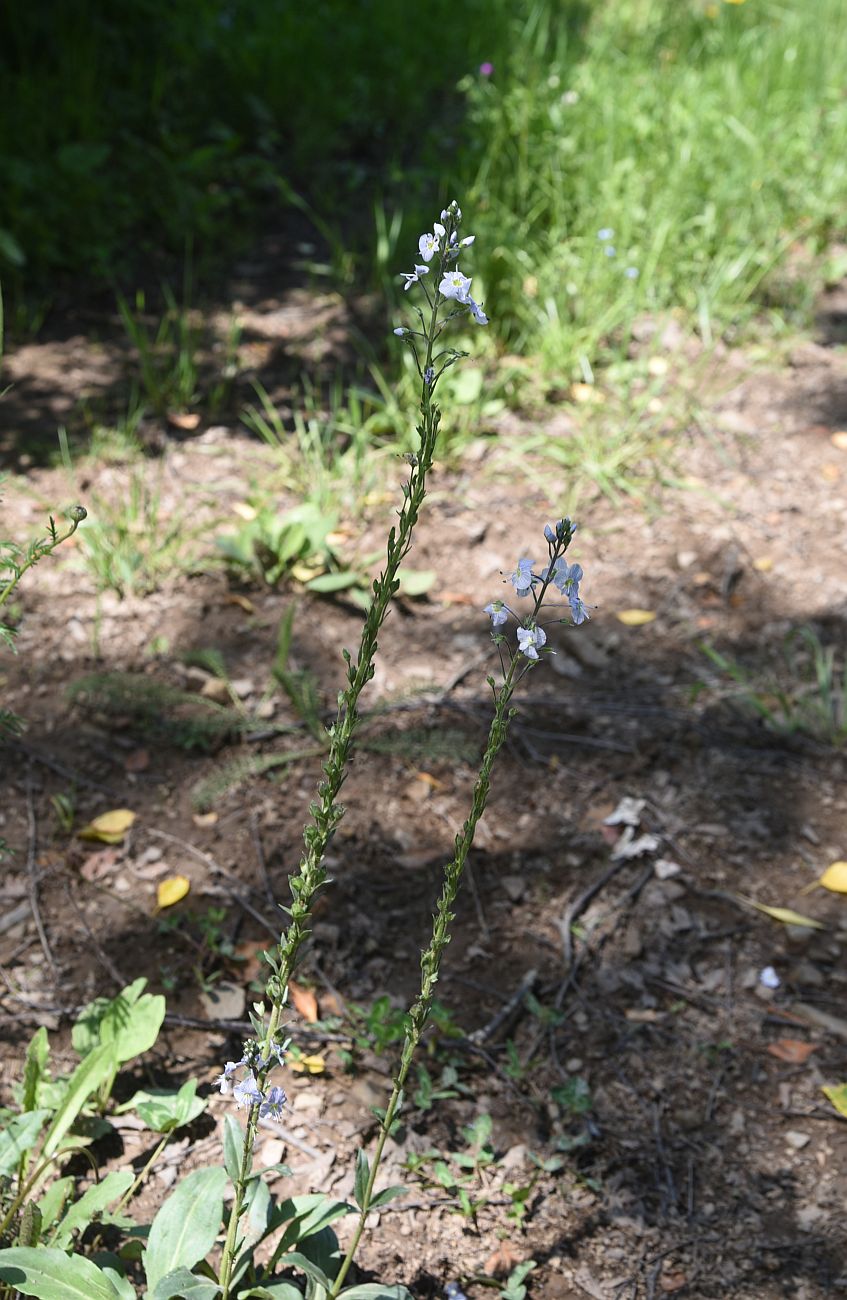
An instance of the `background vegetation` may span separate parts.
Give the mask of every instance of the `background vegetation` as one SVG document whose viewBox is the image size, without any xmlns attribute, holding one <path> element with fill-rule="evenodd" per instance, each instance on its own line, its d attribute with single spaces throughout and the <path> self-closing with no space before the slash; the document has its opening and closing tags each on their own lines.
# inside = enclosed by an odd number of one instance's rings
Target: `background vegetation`
<svg viewBox="0 0 847 1300">
<path fill-rule="evenodd" d="M 187 250 L 202 284 L 221 270 L 234 250 L 290 203 L 307 204 L 334 252 L 332 274 L 365 287 L 395 271 L 438 200 L 459 193 L 473 212 L 479 252 L 476 289 L 498 303 L 491 331 L 503 348 L 537 352 L 549 373 L 584 376 L 620 349 L 635 315 L 646 309 L 681 307 L 707 338 L 764 307 L 776 325 L 801 318 L 829 267 L 815 261 L 844 232 L 847 14 L 840 0 L 600 0 L 431 0 L 424 10 L 392 0 L 317 0 L 306 8 L 275 0 L 189 0 L 174 7 L 147 0 L 128 6 L 110 0 L 8 6 L 0 20 L 0 273 L 17 301 L 49 303 L 63 280 L 134 288 L 152 265 L 175 282 Z"/>
</svg>

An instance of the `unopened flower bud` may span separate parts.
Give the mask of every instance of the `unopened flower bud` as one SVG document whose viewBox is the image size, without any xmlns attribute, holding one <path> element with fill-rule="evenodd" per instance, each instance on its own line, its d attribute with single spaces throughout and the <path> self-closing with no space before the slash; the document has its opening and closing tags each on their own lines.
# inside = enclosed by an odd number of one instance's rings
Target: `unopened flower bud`
<svg viewBox="0 0 847 1300">
<path fill-rule="evenodd" d="M 75 523 L 79 523 L 86 519 L 87 515 L 87 511 L 82 505 L 75 505 L 70 508 L 67 513 L 69 519 Z"/>
</svg>

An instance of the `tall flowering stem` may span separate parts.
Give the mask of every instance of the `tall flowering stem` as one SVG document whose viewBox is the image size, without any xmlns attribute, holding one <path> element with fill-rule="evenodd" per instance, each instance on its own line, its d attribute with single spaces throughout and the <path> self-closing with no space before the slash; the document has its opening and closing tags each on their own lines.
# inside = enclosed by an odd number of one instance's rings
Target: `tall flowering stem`
<svg viewBox="0 0 847 1300">
<path fill-rule="evenodd" d="M 431 943 L 421 954 L 421 981 L 419 994 L 408 1013 L 407 1026 L 399 1064 L 363 1192 L 359 1200 L 360 1211 L 353 1235 L 327 1300 L 337 1300 L 358 1248 L 374 1198 L 374 1190 L 384 1148 L 402 1104 L 406 1081 L 429 1018 L 444 949 L 450 941 L 450 928 L 464 867 L 480 819 L 487 805 L 492 767 L 506 739 L 516 710 L 511 705 L 513 694 L 523 677 L 539 663 L 543 655 L 555 652 L 545 648 L 547 639 L 538 619 L 549 589 L 554 586 L 567 600 L 567 616 L 552 621 L 577 625 L 589 617 L 577 588 L 583 575 L 580 565 L 568 565 L 563 555 L 572 541 L 577 526 L 567 518 L 545 528 L 549 562 L 539 573 L 530 559 L 521 559 L 510 579 L 519 597 L 532 597 L 532 611 L 522 619 L 499 599 L 486 607 L 492 621 L 492 637 L 502 660 L 503 678 L 499 688 L 491 675 L 487 680 L 494 697 L 494 710 L 482 763 L 474 787 L 470 813 L 455 840 L 454 855 L 444 869 L 443 887 L 434 913 Z M 516 620 L 516 645 L 512 645 L 506 633 L 498 630 L 507 623 L 510 615 Z"/>
<path fill-rule="evenodd" d="M 441 415 L 432 398 L 440 374 L 463 354 L 451 349 L 436 351 L 437 340 L 450 318 L 468 311 L 480 325 L 488 322 L 479 306 L 469 297 L 470 279 L 456 274 L 458 250 L 473 240 L 458 240 L 461 211 L 454 202 L 418 243 L 422 263 L 404 277 L 406 288 L 421 282 L 429 310 L 427 315 L 416 307 L 420 330 L 399 327 L 395 333 L 411 346 L 421 381 L 420 416 L 417 453 L 409 456 L 410 474 L 403 488 L 403 504 L 388 537 L 384 569 L 373 584 L 373 599 L 365 621 L 356 658 L 344 651 L 348 684 L 339 694 L 337 717 L 329 729 L 330 747 L 304 836 L 305 849 L 296 874 L 289 878 L 292 900 L 288 913 L 290 920 L 275 951 L 267 955 L 273 970 L 266 988 L 270 1007 L 267 1022 L 263 1003 L 253 1021 L 256 1039 L 246 1044 L 242 1061 L 229 1064 L 219 1080 L 222 1091 L 229 1091 L 234 1070 L 243 1067 L 247 1073 L 232 1090 L 237 1101 L 248 1106 L 246 1133 L 219 1270 L 219 1283 L 223 1300 L 229 1300 L 234 1263 L 240 1247 L 238 1225 L 243 1214 L 252 1165 L 252 1155 L 260 1117 L 285 1103 L 282 1090 L 265 1087 L 275 1059 L 281 1060 L 280 1034 L 289 984 L 308 930 L 316 895 L 327 882 L 326 849 L 345 812 L 338 801 L 359 720 L 359 697 L 373 675 L 379 632 L 399 586 L 398 571 L 411 546 L 414 528 L 426 494 L 427 477 L 432 465 Z M 430 289 L 423 280 L 432 262 L 441 280 Z"/>
<path fill-rule="evenodd" d="M 495 695 L 495 709 L 481 766 L 474 788 L 471 811 L 455 841 L 454 856 L 444 869 L 443 887 L 435 910 L 431 942 L 421 956 L 421 981 L 419 995 L 410 1009 L 402 1052 L 391 1095 L 383 1117 L 354 1233 L 331 1290 L 328 1300 L 336 1300 L 355 1256 L 374 1197 L 374 1188 L 385 1144 L 402 1103 L 406 1080 L 429 1017 L 444 949 L 450 940 L 450 927 L 454 918 L 453 907 L 457 897 L 467 856 L 472 844 L 477 824 L 486 807 L 493 764 L 507 736 L 510 722 L 516 711 L 509 706 L 521 671 L 520 659 L 515 655 L 510 663 L 503 681 L 498 690 L 492 677 L 487 679 Z"/>
</svg>

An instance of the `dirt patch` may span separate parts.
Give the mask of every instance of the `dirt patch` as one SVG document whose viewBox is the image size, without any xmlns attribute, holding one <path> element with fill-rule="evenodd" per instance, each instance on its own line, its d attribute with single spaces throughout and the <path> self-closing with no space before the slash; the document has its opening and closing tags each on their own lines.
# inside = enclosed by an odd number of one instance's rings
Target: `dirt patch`
<svg viewBox="0 0 847 1300">
<path fill-rule="evenodd" d="M 575 555 L 586 569 L 585 596 L 597 606 L 589 626 L 555 635 L 556 657 L 530 676 L 475 847 L 440 993 L 461 1038 L 435 1031 L 422 1063 L 432 1084 L 455 1094 L 429 1106 L 423 1075 L 387 1161 L 386 1182 L 407 1181 L 411 1194 L 382 1213 L 360 1256 L 361 1272 L 432 1296 L 457 1277 L 475 1300 L 496 1268 L 532 1258 L 531 1295 L 551 1299 L 661 1296 L 824 1299 L 846 1286 L 847 1130 L 819 1089 L 847 1078 L 847 1023 L 843 1020 L 847 910 L 838 895 L 799 892 L 847 849 L 844 755 L 822 734 L 777 731 L 747 706 L 702 647 L 708 641 L 757 683 L 780 671 L 786 639 L 803 625 L 844 650 L 847 454 L 833 436 L 846 420 L 847 367 L 839 349 L 800 342 L 781 367 L 720 348 L 696 361 L 653 333 L 635 347 L 668 362 L 667 391 L 696 382 L 699 407 L 678 442 L 675 478 L 653 511 L 626 499 L 583 508 Z M 197 788 L 234 759 L 267 758 L 315 743 L 270 673 L 279 619 L 296 602 L 291 663 L 312 673 L 327 717 L 341 678 L 340 645 L 355 645 L 361 617 L 354 608 L 287 589 L 237 588 L 201 560 L 144 597 L 99 596 L 76 553 L 44 567 L 22 593 L 18 658 L 4 662 L 4 701 L 28 720 L 24 738 L 2 751 L 6 791 L 0 831 L 16 851 L 2 883 L 6 920 L 1 942 L 6 1083 L 16 1079 L 33 1025 L 50 1024 L 61 1055 L 75 1008 L 143 974 L 168 996 L 170 1021 L 143 1069 L 147 1082 L 213 1077 L 235 1053 L 246 979 L 224 950 L 273 935 L 320 765 L 317 755 L 242 781 L 212 798 L 213 824 L 198 813 Z M 545 494 L 518 486 L 498 459 L 531 424 L 511 415 L 481 461 L 435 475 L 414 558 L 439 576 L 426 600 L 400 602 L 383 631 L 362 743 L 345 787 L 346 817 L 331 849 L 331 876 L 299 982 L 314 989 L 324 1018 L 384 997 L 393 1008 L 410 998 L 444 859 L 465 816 L 489 713 L 490 638 L 481 610 L 519 554 L 531 555 L 567 484 Z M 346 1069 L 347 1031 L 296 1022 L 294 1040 L 327 1060 L 323 1074 L 290 1078 L 291 1110 L 263 1136 L 262 1157 L 294 1166 L 285 1189 L 351 1194 L 354 1148 L 371 1137 L 394 1057 L 360 1047 Z M 158 479 L 163 520 L 182 512 L 196 524 L 201 549 L 271 456 L 232 422 L 162 446 L 145 471 Z M 169 740 L 164 719 L 100 708 L 93 695 L 66 693 L 90 673 L 119 672 L 198 696 L 212 678 L 185 659 L 209 648 L 222 654 L 241 711 L 268 724 L 185 752 Z M 471 1213 L 433 1175 L 424 1152 L 467 1152 L 467 1127 L 490 1114 L 492 1156 L 470 1183 Z M 142 1205 L 152 1211 L 180 1170 L 215 1160 L 224 1099 L 215 1097 L 205 1120 L 157 1166 Z M 40 468 L 15 481 L 3 507 L 10 536 L 29 531 L 70 488 L 60 471 Z M 131 835 L 116 849 L 85 847 L 62 830 L 54 801 L 64 794 L 79 824 L 111 806 L 138 813 Z M 55 351 L 34 345 L 11 358 L 15 375 L 64 401 Z M 301 299 L 251 305 L 256 339 L 289 334 L 306 309 Z M 640 802 L 632 834 L 653 837 L 631 858 L 603 822 L 625 797 Z M 86 465 L 86 492 L 120 503 L 126 471 Z M 191 894 L 165 917 L 155 912 L 156 882 L 175 872 L 190 878 Z M 795 906 L 826 928 L 790 931 L 743 903 Z M 357 546 L 363 554 L 379 546 L 390 506 L 377 506 Z M 147 1138 L 129 1130 L 110 1159 L 144 1162 Z M 568 437 L 580 410 L 536 412 Z M 656 614 L 648 625 L 624 626 L 616 614 L 635 607 Z M 225 1016 L 214 1014 L 221 976 L 237 990 Z M 521 1222 L 512 1190 L 532 1185 Z M 41 943 L 29 901 L 35 888 L 45 937 Z M 403 466 L 392 460 L 385 483 L 396 490 Z"/>
</svg>

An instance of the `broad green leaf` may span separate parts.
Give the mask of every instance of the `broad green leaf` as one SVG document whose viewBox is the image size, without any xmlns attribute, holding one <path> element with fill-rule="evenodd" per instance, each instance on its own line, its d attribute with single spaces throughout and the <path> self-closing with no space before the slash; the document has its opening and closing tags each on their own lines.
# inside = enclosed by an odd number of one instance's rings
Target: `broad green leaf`
<svg viewBox="0 0 847 1300">
<path fill-rule="evenodd" d="M 40 1138 L 45 1122 L 51 1113 L 48 1109 L 29 1110 L 11 1120 L 0 1133 L 0 1175 L 11 1175 L 16 1169 L 22 1156 L 34 1146 Z"/>
<path fill-rule="evenodd" d="M 135 1289 L 126 1277 L 113 1266 L 100 1263 L 100 1267 L 103 1274 L 112 1284 L 121 1300 L 138 1300 Z"/>
<path fill-rule="evenodd" d="M 92 1221 L 95 1216 L 102 1214 L 110 1204 L 120 1199 L 133 1183 L 134 1175 L 132 1169 L 114 1171 L 88 1189 L 79 1199 L 75 1201 L 50 1237 L 50 1245 L 65 1249 L 71 1245 L 72 1235 L 75 1231 L 83 1231 Z"/>
<path fill-rule="evenodd" d="M 451 372 L 448 381 L 448 386 L 452 397 L 459 405 L 465 405 L 473 403 L 480 397 L 484 382 L 484 378 L 481 368 L 465 368 Z"/>
<path fill-rule="evenodd" d="M 292 1251 L 288 1251 L 281 1257 L 280 1264 L 284 1267 L 296 1267 L 306 1274 L 309 1279 L 329 1291 L 331 1287 L 330 1280 L 322 1269 L 302 1253 Z"/>
<path fill-rule="evenodd" d="M 436 580 L 436 572 L 431 570 L 418 570 L 401 568 L 398 572 L 399 585 L 399 591 L 401 595 L 411 598 L 421 596 L 431 589 Z"/>
<path fill-rule="evenodd" d="M 76 1051 L 83 1057 L 99 1044 L 114 1043 L 117 1063 L 121 1064 L 148 1050 L 154 1045 L 165 1015 L 165 999 L 160 995 L 142 994 L 147 981 L 141 977 L 119 993 L 114 999 L 98 998 L 84 1009 L 72 1032 L 72 1042 Z"/>
<path fill-rule="evenodd" d="M 244 1223 L 244 1239 L 246 1243 L 253 1244 L 262 1239 L 267 1232 L 272 1203 L 268 1185 L 258 1176 L 252 1180 L 248 1191 L 246 1203 L 247 1207 Z"/>
<path fill-rule="evenodd" d="M 24 1071 L 22 1106 L 23 1111 L 30 1111 L 36 1109 L 39 1085 L 45 1074 L 50 1048 L 46 1028 L 42 1025 L 34 1035 L 27 1049 Z"/>
<path fill-rule="evenodd" d="M 333 1229 L 328 1226 L 310 1236 L 299 1244 L 301 1253 L 314 1264 L 318 1266 L 328 1278 L 335 1280 L 341 1261 L 338 1239 Z"/>
<path fill-rule="evenodd" d="M 76 1255 L 69 1255 L 59 1249 L 23 1247 L 12 1247 L 0 1251 L 0 1280 L 25 1295 L 38 1297 L 42 1300 L 120 1300 L 119 1294 L 112 1283 L 90 1259 Z"/>
<path fill-rule="evenodd" d="M 306 585 L 310 591 L 326 594 L 347 589 L 361 585 L 362 575 L 353 571 L 342 571 L 344 572 L 325 573 L 308 581 Z"/>
<path fill-rule="evenodd" d="M 42 1214 L 45 1233 L 61 1216 L 64 1206 L 74 1187 L 75 1181 L 72 1175 L 56 1179 L 37 1203 Z"/>
<path fill-rule="evenodd" d="M 190 1079 L 176 1092 L 140 1092 L 135 1095 L 132 1104 L 140 1118 L 155 1132 L 164 1134 L 191 1122 L 206 1110 L 207 1104 L 206 1100 L 196 1097 L 196 1080 Z"/>
<path fill-rule="evenodd" d="M 360 1209 L 364 1207 L 366 1190 L 370 1172 L 369 1162 L 365 1150 L 359 1149 L 356 1154 L 354 1193 L 355 1200 Z"/>
<path fill-rule="evenodd" d="M 114 1044 L 108 1043 L 92 1050 L 82 1061 L 67 1081 L 66 1090 L 45 1138 L 41 1157 L 46 1158 L 56 1153 L 62 1139 L 78 1116 L 85 1103 L 104 1081 L 112 1077 L 116 1067 Z"/>
<path fill-rule="evenodd" d="M 281 1249 L 286 1250 L 292 1245 L 319 1231 L 338 1218 L 353 1212 L 353 1207 L 344 1202 L 334 1201 L 322 1194 L 310 1194 L 293 1198 L 279 1204 L 272 1216 L 271 1223 L 274 1228 L 292 1218 L 281 1240 Z"/>
<path fill-rule="evenodd" d="M 157 1283 L 149 1295 L 149 1300 L 211 1300 L 220 1294 L 220 1287 L 212 1280 L 196 1276 L 187 1268 L 181 1267 L 171 1271 Z"/>
<path fill-rule="evenodd" d="M 229 1113 L 224 1114 L 224 1133 L 223 1144 L 225 1169 L 231 1180 L 235 1183 L 240 1176 L 240 1172 L 244 1146 L 244 1133 L 237 1119 Z"/>
<path fill-rule="evenodd" d="M 409 1189 L 401 1185 L 394 1185 L 386 1188 L 377 1193 L 373 1198 L 370 1205 L 370 1209 L 377 1209 L 400 1197 L 407 1195 Z"/>
<path fill-rule="evenodd" d="M 223 1194 L 227 1179 L 226 1171 L 222 1166 L 197 1169 L 184 1179 L 162 1206 L 153 1220 L 144 1257 L 148 1286 L 154 1290 L 160 1280 L 179 1267 L 191 1268 L 208 1254 L 214 1246 L 220 1228 L 223 1208 Z"/>
</svg>

